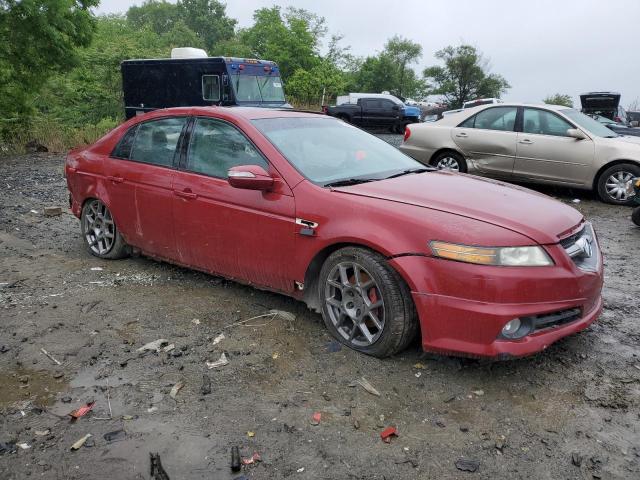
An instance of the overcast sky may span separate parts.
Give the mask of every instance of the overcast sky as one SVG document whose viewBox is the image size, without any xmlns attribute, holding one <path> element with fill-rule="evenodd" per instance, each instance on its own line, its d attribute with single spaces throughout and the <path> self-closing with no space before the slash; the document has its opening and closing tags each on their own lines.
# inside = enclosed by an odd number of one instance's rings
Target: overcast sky
<svg viewBox="0 0 640 480">
<path fill-rule="evenodd" d="M 330 32 L 344 35 L 343 44 L 351 46 L 353 54 L 365 56 L 381 50 L 386 40 L 396 34 L 407 37 L 423 46 L 423 56 L 416 68 L 420 73 L 424 67 L 436 63 L 434 52 L 445 46 L 465 42 L 474 45 L 490 60 L 492 71 L 503 75 L 512 86 L 504 98 L 513 101 L 538 102 L 547 95 L 558 92 L 572 95 L 576 104 L 581 91 L 610 90 L 621 92 L 624 106 L 640 98 L 640 0 L 404 0 L 395 2 L 375 0 L 279 0 L 278 5 L 304 8 L 326 18 Z M 254 9 L 276 4 L 273 0 L 228 0 L 227 8 L 228 15 L 237 19 L 240 27 L 251 26 Z M 142 4 L 143 0 L 104 0 L 97 13 L 122 13 L 133 4 Z"/>
</svg>

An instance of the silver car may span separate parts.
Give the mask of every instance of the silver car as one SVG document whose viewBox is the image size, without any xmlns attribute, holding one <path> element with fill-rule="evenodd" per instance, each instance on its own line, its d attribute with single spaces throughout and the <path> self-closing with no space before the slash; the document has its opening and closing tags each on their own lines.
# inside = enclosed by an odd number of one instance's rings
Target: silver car
<svg viewBox="0 0 640 480">
<path fill-rule="evenodd" d="M 594 190 L 604 202 L 625 205 L 631 203 L 625 186 L 632 178 L 640 176 L 640 137 L 621 137 L 598 122 L 574 109 L 556 105 L 498 104 L 471 108 L 447 116 L 436 122 L 411 125 L 405 134 L 405 140 L 399 149 L 420 162 L 439 168 L 467 172 L 470 167 L 481 174 L 507 180 L 560 185 L 568 187 Z"/>
</svg>

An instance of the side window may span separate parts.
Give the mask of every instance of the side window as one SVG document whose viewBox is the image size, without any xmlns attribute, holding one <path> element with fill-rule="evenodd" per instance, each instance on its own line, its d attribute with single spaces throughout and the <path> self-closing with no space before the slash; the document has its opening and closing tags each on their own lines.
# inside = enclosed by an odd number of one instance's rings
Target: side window
<svg viewBox="0 0 640 480">
<path fill-rule="evenodd" d="M 220 101 L 220 81 L 218 75 L 202 75 L 202 99 L 209 101 Z"/>
<path fill-rule="evenodd" d="M 188 170 L 214 177 L 227 178 L 229 168 L 240 165 L 258 165 L 268 169 L 268 163 L 243 134 L 233 126 L 221 121 L 203 118 L 198 118 L 193 131 L 188 154 Z"/>
<path fill-rule="evenodd" d="M 514 131 L 517 109 L 516 107 L 493 107 L 479 112 L 475 117 L 474 128 L 479 129 L 483 129 L 505 131 Z"/>
<path fill-rule="evenodd" d="M 460 124 L 458 127 L 465 128 L 474 128 L 474 126 L 476 115 L 473 115 Z"/>
<path fill-rule="evenodd" d="M 390 109 L 396 104 L 389 100 L 381 100 L 381 105 L 384 109 L 388 110 L 392 110 Z"/>
<path fill-rule="evenodd" d="M 130 157 L 131 160 L 165 166 L 172 166 L 175 152 L 177 144 L 186 121 L 186 117 L 168 118 L 146 122 L 139 125 L 137 134 L 131 150 Z"/>
<path fill-rule="evenodd" d="M 127 131 L 125 135 L 121 139 L 113 151 L 111 155 L 113 157 L 125 159 L 129 159 L 133 143 L 138 126 L 139 125 L 135 125 Z"/>
<path fill-rule="evenodd" d="M 558 116 L 550 112 L 544 110 L 525 108 L 524 110 L 523 123 L 523 133 L 548 135 L 553 136 L 567 136 L 566 130 L 574 127 Z"/>
</svg>

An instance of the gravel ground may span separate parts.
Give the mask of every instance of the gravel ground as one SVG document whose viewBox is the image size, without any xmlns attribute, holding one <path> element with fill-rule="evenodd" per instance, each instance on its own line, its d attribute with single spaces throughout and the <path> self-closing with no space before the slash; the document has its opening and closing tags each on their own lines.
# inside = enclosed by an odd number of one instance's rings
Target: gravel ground
<svg viewBox="0 0 640 480">
<path fill-rule="evenodd" d="M 637 258 L 640 230 L 630 223 L 630 210 L 601 204 L 589 194 L 554 189 L 545 191 L 578 208 L 597 228 L 606 257 L 605 309 L 601 319 L 585 331 L 559 342 L 537 356 L 509 362 L 476 361 L 423 354 L 417 344 L 394 358 L 377 360 L 337 346 L 323 328 L 321 318 L 291 299 L 141 257 L 109 262 L 91 257 L 83 248 L 77 219 L 66 211 L 66 189 L 61 174 L 63 156 L 43 154 L 2 159 L 0 217 L 0 393 L 0 479 L 149 479 L 149 452 L 158 452 L 170 479 L 235 479 L 242 474 L 255 479 L 456 479 L 460 478 L 495 479 L 640 479 L 640 309 Z M 229 469 L 230 449 L 237 444 L 244 459 L 257 452 L 262 459 L 235 474 Z M 136 349 L 159 338 L 176 345 L 170 352 L 139 354 Z M 93 411 L 73 422 L 66 414 L 93 400 Z M 380 440 L 380 431 L 393 424 L 399 433 L 388 445 Z M 64 214 L 46 218 L 41 212 L 46 205 L 63 206 Z M 364 376 L 381 394 L 374 396 L 354 382 Z M 205 362 L 218 360 L 224 352 L 229 364 L 209 370 Z M 88 433 L 92 436 L 75 452 L 69 448 Z M 314 412 L 321 412 L 320 425 L 311 425 Z M 203 392 L 203 376 L 210 381 L 211 393 Z M 184 385 L 173 398 L 171 392 L 175 385 Z M 472 472 L 460 471 L 467 459 Z M 274 308 L 290 315 L 267 314 Z M 386 139 L 397 143 L 399 136 L 387 135 Z M 60 365 L 41 353 L 44 348 Z"/>
</svg>

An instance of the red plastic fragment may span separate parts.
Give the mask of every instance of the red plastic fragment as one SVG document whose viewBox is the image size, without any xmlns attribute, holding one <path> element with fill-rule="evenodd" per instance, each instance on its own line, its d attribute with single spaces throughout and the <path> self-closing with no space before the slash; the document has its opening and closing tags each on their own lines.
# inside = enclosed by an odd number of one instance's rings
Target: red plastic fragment
<svg viewBox="0 0 640 480">
<path fill-rule="evenodd" d="M 87 403 L 85 406 L 81 407 L 74 411 L 69 414 L 71 417 L 76 419 L 81 417 L 85 415 L 90 411 L 91 411 L 94 406 L 96 402 L 94 401 L 95 402 Z"/>
<path fill-rule="evenodd" d="M 319 425 L 319 424 L 321 420 L 321 412 L 315 412 L 312 417 L 311 424 L 314 425 Z"/>
<path fill-rule="evenodd" d="M 248 465 L 256 463 L 261 461 L 261 457 L 260 457 L 259 453 L 255 452 L 250 458 L 244 458 L 243 457 L 242 462 L 244 465 Z"/>
<path fill-rule="evenodd" d="M 386 443 L 390 443 L 391 439 L 391 437 L 395 436 L 399 436 L 398 435 L 396 427 L 388 427 L 380 433 L 381 439 Z"/>
</svg>

